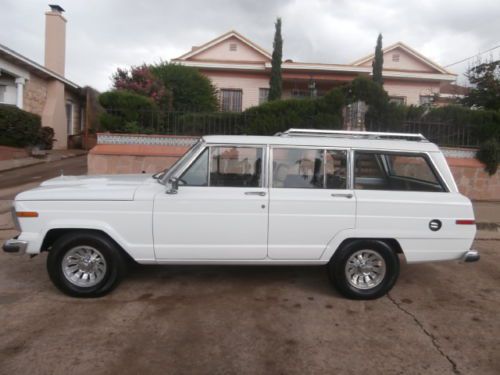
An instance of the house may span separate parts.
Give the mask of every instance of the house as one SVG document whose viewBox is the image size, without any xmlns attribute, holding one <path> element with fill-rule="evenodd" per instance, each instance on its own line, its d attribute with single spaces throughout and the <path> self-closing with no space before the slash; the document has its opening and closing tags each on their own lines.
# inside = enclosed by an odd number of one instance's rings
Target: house
<svg viewBox="0 0 500 375">
<path fill-rule="evenodd" d="M 5 46 L 0 43 L 0 103 L 14 105 L 24 110 L 41 116 L 42 126 L 48 126 L 54 128 L 56 141 L 53 148 L 62 149 L 67 148 L 68 136 L 81 133 L 85 126 L 85 110 L 86 92 L 77 84 L 65 78 L 65 39 L 66 19 L 62 16 L 63 9 L 57 5 L 50 5 L 51 10 L 45 13 L 46 20 L 45 41 L 45 64 L 41 65 Z"/>
<path fill-rule="evenodd" d="M 267 101 L 271 66 L 271 54 L 236 31 L 231 31 L 198 47 L 192 47 L 191 51 L 171 61 L 173 62 L 194 67 L 211 79 L 219 92 L 222 111 L 240 111 Z M 393 101 L 413 105 L 421 105 L 431 103 L 440 92 L 442 85 L 456 80 L 456 76 L 403 43 L 399 42 L 383 49 L 384 59 L 384 87 Z M 323 95 L 334 87 L 344 84 L 359 76 L 369 76 L 372 72 L 373 53 L 350 64 L 332 64 L 301 62 L 286 60 L 282 63 L 283 98 L 297 98 Z"/>
</svg>

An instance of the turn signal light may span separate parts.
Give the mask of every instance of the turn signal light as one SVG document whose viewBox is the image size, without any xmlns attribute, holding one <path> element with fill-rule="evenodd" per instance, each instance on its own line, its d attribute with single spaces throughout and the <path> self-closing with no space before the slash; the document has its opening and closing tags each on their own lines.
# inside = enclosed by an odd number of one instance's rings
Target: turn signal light
<svg viewBox="0 0 500 375">
<path fill-rule="evenodd" d="M 17 217 L 28 218 L 38 217 L 39 216 L 38 212 L 30 211 L 17 211 L 16 214 Z"/>
<path fill-rule="evenodd" d="M 475 225 L 475 220 L 470 220 L 462 219 L 460 220 L 456 220 L 456 224 L 459 225 Z"/>
</svg>

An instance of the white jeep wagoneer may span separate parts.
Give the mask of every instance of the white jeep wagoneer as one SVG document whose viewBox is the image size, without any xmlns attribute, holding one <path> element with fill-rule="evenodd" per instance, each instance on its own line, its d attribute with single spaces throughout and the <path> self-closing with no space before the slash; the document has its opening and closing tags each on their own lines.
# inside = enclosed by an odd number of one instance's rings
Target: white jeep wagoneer
<svg viewBox="0 0 500 375">
<path fill-rule="evenodd" d="M 445 260 L 477 261 L 479 254 L 470 249 L 476 230 L 471 201 L 459 193 L 445 158 L 438 147 L 418 134 L 381 133 L 291 129 L 275 136 L 205 136 L 169 169 L 155 175 L 63 176 L 46 181 L 37 188 L 20 193 L 14 200 L 13 215 L 21 233 L 3 245 L 5 252 L 36 254 L 47 250 L 47 269 L 53 283 L 65 293 L 80 297 L 102 296 L 118 284 L 130 259 L 142 264 L 320 265 L 326 265 L 332 282 L 342 294 L 350 298 L 369 299 L 381 296 L 390 290 L 398 278 L 400 257 L 404 257 L 408 263 Z"/>
</svg>

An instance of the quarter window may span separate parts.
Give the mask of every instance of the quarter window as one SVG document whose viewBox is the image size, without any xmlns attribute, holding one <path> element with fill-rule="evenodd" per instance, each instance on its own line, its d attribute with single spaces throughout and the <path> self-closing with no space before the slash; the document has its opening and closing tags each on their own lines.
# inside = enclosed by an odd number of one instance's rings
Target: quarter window
<svg viewBox="0 0 500 375">
<path fill-rule="evenodd" d="M 182 185 L 193 186 L 208 186 L 208 148 L 206 148 L 183 174 L 179 180 Z"/>
<path fill-rule="evenodd" d="M 444 187 L 426 156 L 419 154 L 378 153 L 374 152 L 357 152 L 355 154 L 354 186 L 356 189 L 377 190 L 410 191 L 420 191 L 439 192 L 446 191 Z"/>
</svg>

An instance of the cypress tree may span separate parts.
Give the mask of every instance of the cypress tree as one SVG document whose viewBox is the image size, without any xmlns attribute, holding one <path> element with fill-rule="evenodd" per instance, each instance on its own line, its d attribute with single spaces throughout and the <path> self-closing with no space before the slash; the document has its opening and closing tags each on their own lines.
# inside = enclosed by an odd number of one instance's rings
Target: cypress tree
<svg viewBox="0 0 500 375">
<path fill-rule="evenodd" d="M 382 34 L 379 34 L 377 40 L 375 51 L 374 59 L 372 63 L 373 73 L 372 77 L 373 81 L 381 85 L 383 85 L 383 78 L 382 74 L 383 68 L 383 63 L 382 40 Z"/>
<path fill-rule="evenodd" d="M 270 87 L 268 100 L 271 101 L 280 99 L 282 94 L 282 78 L 281 74 L 282 54 L 283 41 L 281 33 L 281 18 L 277 18 L 275 25 L 275 32 L 273 45 L 272 62 L 270 82 Z"/>
</svg>

